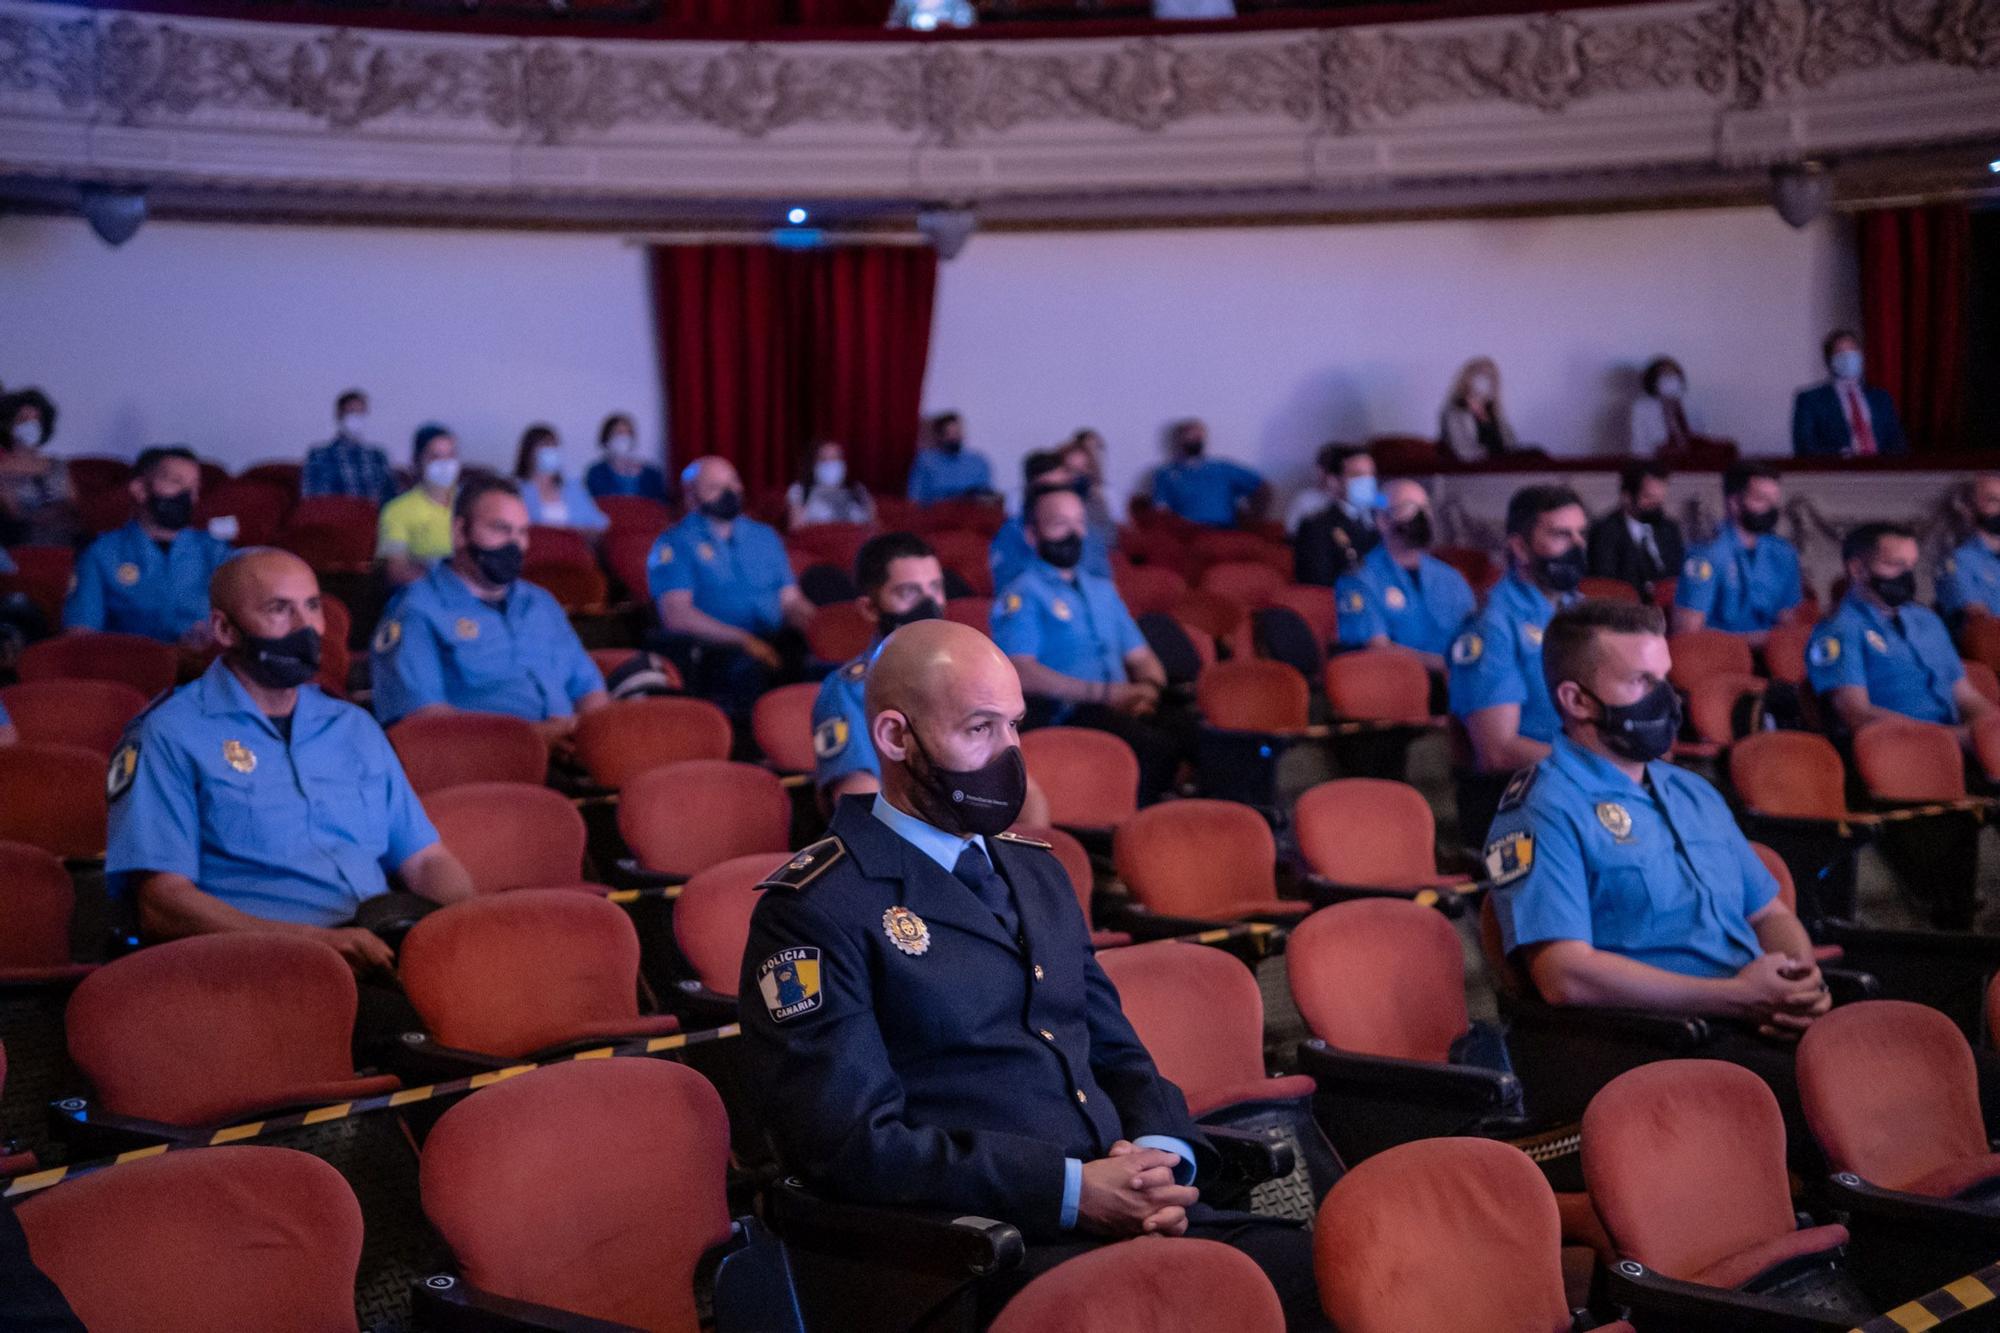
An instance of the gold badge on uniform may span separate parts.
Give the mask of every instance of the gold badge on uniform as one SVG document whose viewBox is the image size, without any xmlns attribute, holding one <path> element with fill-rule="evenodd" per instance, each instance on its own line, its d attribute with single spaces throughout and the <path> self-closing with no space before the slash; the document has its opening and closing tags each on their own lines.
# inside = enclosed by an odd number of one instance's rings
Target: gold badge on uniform
<svg viewBox="0 0 2000 1333">
<path fill-rule="evenodd" d="M 697 545 L 697 554 L 699 559 L 705 562 L 713 560 L 715 553 L 714 549 L 707 541 Z"/>
<path fill-rule="evenodd" d="M 1020 594 L 1010 592 L 1005 597 L 1002 604 L 1002 614 L 1010 615 L 1019 611 L 1023 603 Z"/>
<path fill-rule="evenodd" d="M 1402 610 L 1408 602 L 1405 594 L 1398 588 L 1392 587 L 1384 591 L 1383 600 L 1389 610 Z"/>
<path fill-rule="evenodd" d="M 459 639 L 468 641 L 475 640 L 479 635 L 479 628 L 476 622 L 468 617 L 461 617 L 456 621 L 455 628 L 456 635 Z"/>
<path fill-rule="evenodd" d="M 1350 592 L 1344 603 L 1344 609 L 1357 614 L 1365 610 L 1366 598 L 1362 592 L 1356 590 Z"/>
<path fill-rule="evenodd" d="M 239 773 L 248 774 L 254 771 L 257 765 L 256 755 L 238 740 L 227 740 L 223 746 L 223 757 L 230 766 Z"/>
<path fill-rule="evenodd" d="M 662 565 L 671 563 L 674 557 L 673 545 L 665 541 L 661 541 L 655 548 L 651 557 L 652 563 Z"/>
<path fill-rule="evenodd" d="M 1627 809 L 1617 802 L 1606 801 L 1598 803 L 1595 808 L 1596 815 L 1602 825 L 1616 838 L 1623 840 L 1629 836 L 1632 825 L 1631 817 Z"/>
<path fill-rule="evenodd" d="M 930 937 L 927 924 L 921 918 L 905 907 L 896 906 L 885 911 L 882 919 L 885 932 L 892 943 L 905 955 L 920 956 L 930 948 Z"/>
<path fill-rule="evenodd" d="M 114 576 L 119 584 L 129 587 L 135 585 L 140 579 L 140 570 L 136 564 L 128 562 L 118 565 Z"/>
<path fill-rule="evenodd" d="M 1863 636 L 1868 646 L 1878 652 L 1888 652 L 1888 646 L 1885 638 L 1881 633 L 1873 629 L 1868 629 Z"/>
<path fill-rule="evenodd" d="M 1539 626 L 1528 624 L 1522 626 L 1522 635 L 1529 644 L 1539 646 L 1543 639 L 1543 629 Z"/>
<path fill-rule="evenodd" d="M 1072 614 L 1066 601 L 1061 598 L 1054 598 L 1050 604 L 1051 613 L 1059 620 L 1068 622 Z"/>
</svg>

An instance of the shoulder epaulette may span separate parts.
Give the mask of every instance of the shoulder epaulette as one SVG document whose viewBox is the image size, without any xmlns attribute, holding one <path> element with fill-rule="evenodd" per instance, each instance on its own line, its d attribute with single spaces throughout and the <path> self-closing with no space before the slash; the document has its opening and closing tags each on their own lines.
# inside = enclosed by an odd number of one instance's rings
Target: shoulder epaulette
<svg viewBox="0 0 2000 1333">
<path fill-rule="evenodd" d="M 800 851 L 781 867 L 763 880 L 759 888 L 801 891 L 846 855 L 844 846 L 838 837 L 829 836 Z"/>
<path fill-rule="evenodd" d="M 1054 846 L 1050 843 L 1011 832 L 1002 832 L 994 836 L 999 840 L 1033 847 L 1046 851 L 1052 851 Z"/>
<path fill-rule="evenodd" d="M 855 659 L 840 671 L 843 677 L 851 681 L 859 681 L 865 677 L 868 665 L 868 660 L 866 656 Z"/>
<path fill-rule="evenodd" d="M 1498 809 L 1499 812 L 1509 811 L 1519 807 L 1526 798 L 1537 776 L 1540 767 L 1536 765 L 1521 769 L 1515 773 L 1504 790 Z"/>
</svg>

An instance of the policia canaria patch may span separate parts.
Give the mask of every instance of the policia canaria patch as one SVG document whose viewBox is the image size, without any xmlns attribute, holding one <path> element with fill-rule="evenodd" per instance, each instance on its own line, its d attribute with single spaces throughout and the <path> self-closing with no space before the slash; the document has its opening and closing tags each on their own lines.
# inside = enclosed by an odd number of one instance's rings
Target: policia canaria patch
<svg viewBox="0 0 2000 1333">
<path fill-rule="evenodd" d="M 761 964 L 757 975 L 758 985 L 772 1019 L 778 1022 L 819 1009 L 823 1001 L 820 976 L 820 951 L 817 947 L 803 946 L 780 950 Z"/>
</svg>

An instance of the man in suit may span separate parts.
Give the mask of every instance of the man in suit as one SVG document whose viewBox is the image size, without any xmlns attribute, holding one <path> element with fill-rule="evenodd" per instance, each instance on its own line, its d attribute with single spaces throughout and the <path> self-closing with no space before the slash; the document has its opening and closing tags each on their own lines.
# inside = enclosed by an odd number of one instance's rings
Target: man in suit
<svg viewBox="0 0 2000 1333">
<path fill-rule="evenodd" d="M 1319 493 L 1327 502 L 1291 526 L 1294 542 L 1295 582 L 1330 587 L 1352 572 L 1380 540 L 1375 520 L 1379 490 L 1373 458 L 1364 449 L 1330 443 L 1321 450 L 1318 462 L 1325 480 Z"/>
<path fill-rule="evenodd" d="M 1198 1194 L 1219 1163 L 1177 1088 L 1161 1076 L 1122 1012 L 1117 994 L 1090 951 L 1088 929 L 1061 867 L 1044 845 L 1008 834 L 1027 791 L 1017 729 L 1026 707 L 1014 666 L 983 634 L 950 621 L 922 620 L 890 635 L 866 676 L 866 718 L 882 772 L 879 794 L 842 800 L 827 837 L 773 875 L 753 914 L 740 991 L 751 1086 L 763 1091 L 761 1111 L 784 1167 L 835 1198 L 988 1216 L 1017 1226 L 1030 1248 L 1022 1266 L 980 1289 L 987 1312 L 1038 1272 L 1108 1240 L 1141 1235 L 1200 1236 L 1237 1245 L 1266 1269 L 1298 1328 L 1324 1328 L 1313 1281 L 1310 1237 L 1282 1224 L 1204 1210 Z"/>
<path fill-rule="evenodd" d="M 1798 457 L 1863 457 L 1901 454 L 1908 450 L 1892 396 L 1886 390 L 1863 382 L 1864 359 L 1860 338 L 1844 328 L 1830 333 L 1823 343 L 1823 354 L 1831 378 L 1825 383 L 1802 390 L 1795 397 L 1792 424 L 1793 449 Z"/>
<path fill-rule="evenodd" d="M 1621 470 L 1619 507 L 1596 521 L 1588 532 L 1588 561 L 1590 574 L 1631 583 L 1645 600 L 1651 600 L 1654 584 L 1679 570 L 1685 555 L 1684 541 L 1678 526 L 1667 514 L 1664 508 L 1669 472 L 1657 462 L 1633 462 Z"/>
</svg>

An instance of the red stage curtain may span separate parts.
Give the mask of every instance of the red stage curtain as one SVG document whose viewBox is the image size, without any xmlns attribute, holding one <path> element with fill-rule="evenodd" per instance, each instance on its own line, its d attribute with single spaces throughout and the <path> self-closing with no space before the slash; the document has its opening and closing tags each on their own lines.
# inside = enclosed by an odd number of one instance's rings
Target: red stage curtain
<svg viewBox="0 0 2000 1333">
<path fill-rule="evenodd" d="M 1968 316 L 1970 215 L 1965 204 L 1872 210 L 1859 215 L 1859 243 L 1865 344 L 1869 379 L 1894 395 L 1914 452 L 1942 452 L 1966 447 L 1962 432 Z"/>
<path fill-rule="evenodd" d="M 798 476 L 805 449 L 815 438 L 837 438 L 847 449 L 852 474 L 878 493 L 900 493 L 916 448 L 919 399 L 927 356 L 936 272 L 936 253 L 925 247 L 845 247 L 787 252 L 765 246 L 656 246 L 652 262 L 655 311 L 673 458 L 679 464 L 713 452 L 735 462 L 752 496 L 782 489 Z"/>
</svg>

